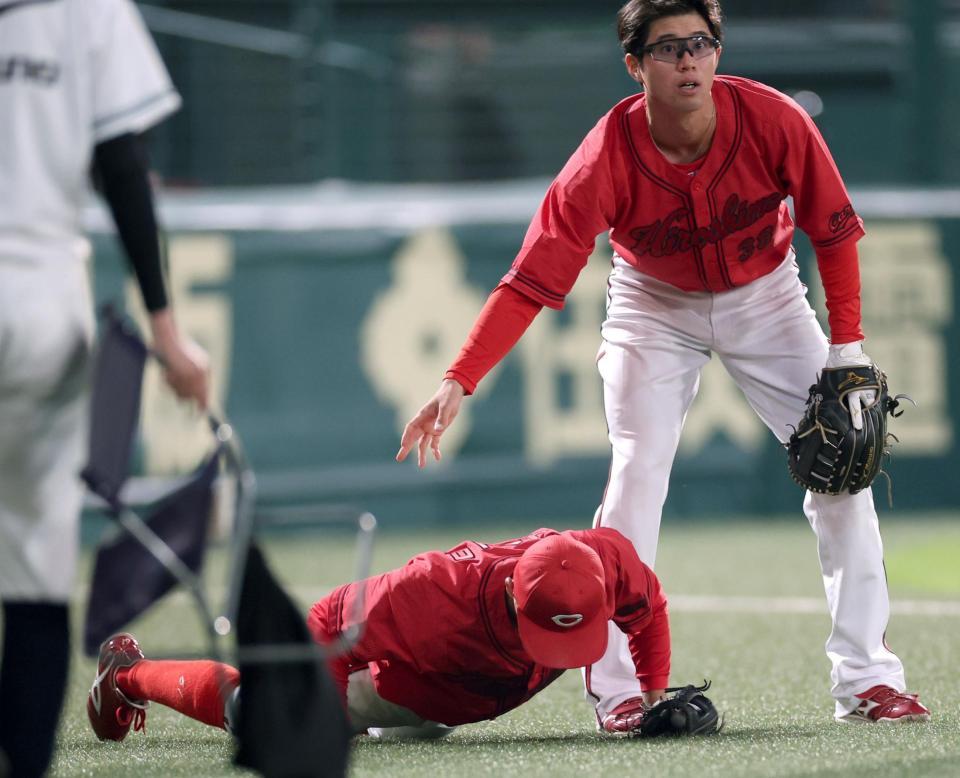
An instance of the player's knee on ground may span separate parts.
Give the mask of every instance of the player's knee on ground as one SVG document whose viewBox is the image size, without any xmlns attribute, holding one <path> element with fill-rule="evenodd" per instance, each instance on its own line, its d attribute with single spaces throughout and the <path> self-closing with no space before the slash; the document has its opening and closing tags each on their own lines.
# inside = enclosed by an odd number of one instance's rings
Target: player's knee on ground
<svg viewBox="0 0 960 778">
<path fill-rule="evenodd" d="M 353 673 L 349 676 L 347 688 L 347 710 L 353 735 L 366 733 L 379 738 L 440 738 L 452 732 L 454 728 L 422 718 L 412 710 L 384 699 L 378 694 L 369 669 L 364 669 Z"/>
</svg>

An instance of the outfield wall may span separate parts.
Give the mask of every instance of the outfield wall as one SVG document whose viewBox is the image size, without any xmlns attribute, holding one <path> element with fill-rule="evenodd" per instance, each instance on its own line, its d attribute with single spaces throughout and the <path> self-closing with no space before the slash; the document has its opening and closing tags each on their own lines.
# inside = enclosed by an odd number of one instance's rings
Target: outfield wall
<svg viewBox="0 0 960 778">
<path fill-rule="evenodd" d="M 331 183 L 315 187 L 167 195 L 161 198 L 178 317 L 213 355 L 217 396 L 240 432 L 258 473 L 262 500 L 269 503 L 316 501 L 363 505 L 388 520 L 467 520 L 509 518 L 588 520 L 604 489 L 609 450 L 595 365 L 610 251 L 602 239 L 562 312 L 543 312 L 515 350 L 483 383 L 444 438 L 445 462 L 424 472 L 392 462 L 403 423 L 433 392 L 491 288 L 509 265 L 547 181 L 467 186 L 360 186 Z M 911 394 L 919 405 L 891 424 L 900 439 L 891 467 L 896 509 L 960 508 L 957 490 L 960 326 L 955 307 L 960 294 L 960 191 L 855 191 L 852 196 L 869 229 L 861 245 L 866 349 L 888 373 L 892 390 Z M 798 510 L 801 494 L 786 474 L 784 453 L 754 415 L 715 359 L 704 372 L 699 395 L 688 418 L 668 498 L 667 515 L 757 514 Z M 142 469 L 152 475 L 179 472 L 195 463 L 208 439 L 200 423 L 178 411 L 152 375 L 146 384 Z M 102 210 L 88 212 L 94 238 L 98 300 L 135 298 Z M 801 239 L 797 251 L 814 300 L 822 298 L 808 245 Z"/>
</svg>

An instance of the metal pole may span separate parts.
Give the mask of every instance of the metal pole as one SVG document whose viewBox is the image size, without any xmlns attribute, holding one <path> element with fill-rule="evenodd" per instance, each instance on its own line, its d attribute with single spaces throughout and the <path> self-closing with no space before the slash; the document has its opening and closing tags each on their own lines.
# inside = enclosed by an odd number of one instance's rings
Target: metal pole
<svg viewBox="0 0 960 778">
<path fill-rule="evenodd" d="M 335 176 L 339 173 L 338 156 L 336 97 L 337 75 L 334 68 L 324 61 L 325 44 L 333 38 L 334 0 L 300 0 L 295 22 L 295 29 L 304 42 L 297 66 L 297 110 L 299 158 L 295 162 L 299 167 L 297 179 L 309 181 Z"/>
<path fill-rule="evenodd" d="M 912 86 L 910 99 L 913 115 L 913 152 L 915 176 L 918 184 L 934 184 L 943 180 L 942 163 L 944 135 L 942 125 L 944 119 L 942 91 L 945 87 L 942 78 L 944 64 L 942 35 L 943 25 L 943 0 L 930 0 L 926 2 L 911 0 L 902 4 L 905 10 L 905 22 L 911 33 L 912 41 L 911 71 L 909 82 Z"/>
</svg>

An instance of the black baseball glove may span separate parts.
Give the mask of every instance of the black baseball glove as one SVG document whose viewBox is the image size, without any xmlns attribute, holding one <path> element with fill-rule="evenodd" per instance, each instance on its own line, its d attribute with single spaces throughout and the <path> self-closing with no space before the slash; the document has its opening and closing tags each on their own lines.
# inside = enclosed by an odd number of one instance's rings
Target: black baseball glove
<svg viewBox="0 0 960 778">
<path fill-rule="evenodd" d="M 705 680 L 701 687 L 692 685 L 667 689 L 666 691 L 670 696 L 660 701 L 647 710 L 635 734 L 642 737 L 679 736 L 711 734 L 719 732 L 722 727 L 722 718 L 710 700 L 703 694 L 710 686 L 710 682 Z"/>
<path fill-rule="evenodd" d="M 817 383 L 811 387 L 804 415 L 787 444 L 789 472 L 797 483 L 813 492 L 837 495 L 846 492 L 854 494 L 868 487 L 882 470 L 883 458 L 888 452 L 887 415 L 898 416 L 899 401 L 906 395 L 889 396 L 885 376 L 876 365 L 823 368 Z M 851 392 L 873 390 L 876 401 L 861 410 L 862 428 L 857 430 L 853 425 L 846 399 Z"/>
</svg>

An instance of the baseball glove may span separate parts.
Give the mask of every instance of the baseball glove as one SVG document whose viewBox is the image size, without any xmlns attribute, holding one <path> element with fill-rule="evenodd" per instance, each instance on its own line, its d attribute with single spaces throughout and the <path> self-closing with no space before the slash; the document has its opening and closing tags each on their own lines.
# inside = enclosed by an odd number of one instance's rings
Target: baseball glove
<svg viewBox="0 0 960 778">
<path fill-rule="evenodd" d="M 713 734 L 720 731 L 723 721 L 713 704 L 703 693 L 710 687 L 710 682 L 706 680 L 700 687 L 691 685 L 667 689 L 669 697 L 660 701 L 647 710 L 635 734 L 642 737 L 681 736 Z"/>
<path fill-rule="evenodd" d="M 903 412 L 897 410 L 899 403 L 906 395 L 889 396 L 885 376 L 876 365 L 823 368 L 817 383 L 810 388 L 805 413 L 787 443 L 789 472 L 797 483 L 813 492 L 837 495 L 846 492 L 854 494 L 868 487 L 882 470 L 882 458 L 888 454 L 887 414 L 897 417 Z M 876 401 L 862 410 L 862 429 L 854 428 L 846 401 L 847 394 L 860 390 L 874 390 Z"/>
</svg>

